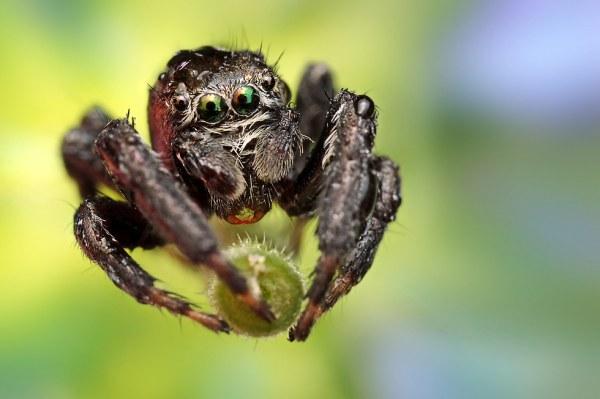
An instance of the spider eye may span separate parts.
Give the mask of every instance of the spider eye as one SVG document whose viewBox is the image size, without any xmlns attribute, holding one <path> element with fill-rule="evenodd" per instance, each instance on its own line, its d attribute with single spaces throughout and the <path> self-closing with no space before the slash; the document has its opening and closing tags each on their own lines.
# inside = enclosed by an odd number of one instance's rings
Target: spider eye
<svg viewBox="0 0 600 399">
<path fill-rule="evenodd" d="M 172 103 L 176 110 L 181 112 L 185 111 L 188 107 L 189 103 L 189 96 L 182 95 L 178 95 L 172 98 Z"/>
<path fill-rule="evenodd" d="M 224 98 L 216 94 L 206 94 L 200 98 L 198 106 L 198 113 L 201 119 L 207 122 L 214 123 L 220 121 L 225 115 L 227 113 L 228 107 Z"/>
<path fill-rule="evenodd" d="M 236 112 L 241 115 L 249 115 L 255 111 L 258 107 L 260 100 L 260 98 L 255 88 L 251 86 L 242 86 L 235 91 L 233 95 L 232 104 Z"/>
<path fill-rule="evenodd" d="M 261 84 L 262 88 L 268 91 L 272 90 L 274 86 L 276 81 L 274 76 L 273 75 L 273 74 L 268 71 L 267 70 L 264 74 L 263 72 Z"/>
</svg>

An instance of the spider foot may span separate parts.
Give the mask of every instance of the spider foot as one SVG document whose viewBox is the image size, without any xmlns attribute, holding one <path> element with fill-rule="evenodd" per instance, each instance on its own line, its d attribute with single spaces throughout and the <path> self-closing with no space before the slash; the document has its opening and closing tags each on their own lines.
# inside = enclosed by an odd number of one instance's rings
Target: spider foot
<svg viewBox="0 0 600 399">
<path fill-rule="evenodd" d="M 264 299 L 257 297 L 253 295 L 249 292 L 243 294 L 239 294 L 238 297 L 245 303 L 260 317 L 266 321 L 271 322 L 276 320 L 275 314 L 271 311 L 270 307 Z"/>
<path fill-rule="evenodd" d="M 179 314 L 197 322 L 215 332 L 230 333 L 231 329 L 227 323 L 219 317 L 212 314 L 201 312 L 195 309 L 188 303 L 181 299 L 175 297 L 171 294 L 155 287 L 148 288 L 148 303 L 159 307 L 168 309 L 172 314 Z"/>
<path fill-rule="evenodd" d="M 316 321 L 321 315 L 323 312 L 323 308 L 318 304 L 309 304 L 300 317 L 295 326 L 290 329 L 288 339 L 291 342 L 296 341 L 300 342 L 305 341 L 308 337 Z"/>
</svg>

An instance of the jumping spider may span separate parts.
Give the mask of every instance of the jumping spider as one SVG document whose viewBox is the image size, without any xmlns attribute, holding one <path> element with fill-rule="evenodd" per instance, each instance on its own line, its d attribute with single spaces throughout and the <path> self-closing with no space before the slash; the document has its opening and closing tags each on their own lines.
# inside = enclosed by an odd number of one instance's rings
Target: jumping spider
<svg viewBox="0 0 600 399">
<path fill-rule="evenodd" d="M 301 226 L 309 217 L 318 216 L 319 258 L 307 296 L 308 303 L 289 335 L 290 340 L 305 340 L 316 320 L 362 279 L 370 267 L 387 224 L 393 220 L 401 201 L 398 168 L 391 160 L 371 153 L 376 132 L 376 112 L 374 103 L 369 97 L 344 90 L 334 92 L 331 71 L 322 63 L 308 66 L 301 80 L 295 108 L 290 104 L 291 96 L 288 86 L 267 63 L 260 52 L 227 50 L 207 46 L 194 50 L 182 50 L 172 57 L 150 91 L 148 111 L 152 149 L 145 145 L 129 119 L 112 119 L 100 109 L 94 108 L 84 116 L 80 125 L 67 133 L 62 142 L 62 152 L 66 170 L 77 183 L 83 200 L 74 217 L 74 234 L 84 253 L 107 273 L 114 284 L 144 304 L 151 304 L 192 319 L 214 331 L 229 332 L 229 326 L 218 316 L 201 312 L 179 296 L 154 286 L 155 279 L 139 267 L 125 250 L 140 247 L 148 249 L 172 242 L 192 263 L 205 265 L 262 318 L 275 320 L 268 304 L 250 290 L 247 281 L 224 257 L 207 219 L 213 214 L 233 224 L 256 223 L 276 203 Z M 127 201 L 118 201 L 96 194 L 99 183 L 119 189 Z"/>
</svg>

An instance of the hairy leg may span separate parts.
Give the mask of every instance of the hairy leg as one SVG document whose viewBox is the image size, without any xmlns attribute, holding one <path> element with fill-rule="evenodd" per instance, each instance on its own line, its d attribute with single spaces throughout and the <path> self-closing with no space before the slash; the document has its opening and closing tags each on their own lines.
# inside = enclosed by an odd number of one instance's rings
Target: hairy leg
<svg viewBox="0 0 600 399">
<path fill-rule="evenodd" d="M 365 228 L 353 249 L 344 260 L 338 275 L 329 287 L 322 301 L 316 305 L 311 318 L 307 318 L 302 325 L 299 325 L 294 333 L 294 338 L 302 339 L 307 337 L 314 323 L 321 315 L 332 307 L 343 296 L 349 293 L 353 286 L 360 282 L 371 267 L 376 251 L 385 232 L 387 225 L 395 219 L 396 212 L 401 203 L 401 184 L 397 165 L 387 158 L 381 157 L 374 157 L 372 164 L 373 172 L 377 182 L 377 194 L 373 211 L 368 218 Z"/>
<path fill-rule="evenodd" d="M 327 113 L 331 109 L 330 102 L 334 95 L 333 80 L 331 72 L 325 64 L 311 64 L 306 68 L 299 86 L 297 100 L 297 109 L 300 115 L 300 131 L 311 140 L 305 141 L 303 155 L 296 162 L 294 178 L 280 183 L 281 189 L 280 204 L 290 216 L 310 217 L 315 211 L 319 193 L 321 189 L 322 171 L 322 163 L 325 152 L 325 140 L 329 133 L 326 129 Z"/>
<path fill-rule="evenodd" d="M 174 243 L 189 260 L 196 264 L 203 264 L 212 270 L 230 289 L 235 294 L 260 316 L 267 320 L 273 320 L 274 316 L 266 303 L 256 293 L 251 291 L 248 283 L 242 274 L 230 263 L 225 258 L 218 247 L 218 242 L 198 204 L 194 202 L 177 180 L 165 167 L 156 154 L 147 147 L 127 120 L 112 120 L 96 139 L 96 149 L 116 184 L 132 205 L 134 205 L 165 241 Z"/>
<path fill-rule="evenodd" d="M 292 194 L 295 198 L 294 205 L 315 197 L 315 189 L 317 194 L 315 207 L 319 220 L 317 232 L 321 254 L 314 273 L 314 278 L 307 295 L 308 304 L 290 334 L 290 340 L 303 340 L 307 337 L 329 285 L 337 270 L 341 267 L 348 255 L 354 248 L 365 228 L 376 199 L 378 181 L 372 166 L 374 157 L 371 152 L 375 135 L 375 111 L 373 102 L 370 98 L 343 91 L 332 100 L 327 117 L 324 133 L 313 153 L 310 162 L 299 178 L 305 182 L 311 182 L 313 186 Z M 283 209 L 290 209 L 288 202 Z M 306 187 L 300 183 L 299 188 Z"/>
<path fill-rule="evenodd" d="M 306 225 L 309 220 L 308 218 L 296 217 L 292 222 L 292 227 L 289 235 L 288 242 L 288 248 L 293 256 L 296 257 L 298 256 L 301 246 L 302 242 L 302 238 Z"/>
<path fill-rule="evenodd" d="M 317 141 L 321 134 L 325 123 L 326 114 L 330 100 L 334 96 L 333 79 L 331 71 L 325 64 L 318 63 L 307 66 L 304 72 L 298 89 L 297 102 L 297 111 L 301 114 L 300 125 L 300 129 L 303 134 L 311 139 L 313 143 Z"/>
<path fill-rule="evenodd" d="M 234 155 L 223 148 L 218 141 L 208 140 L 195 132 L 190 132 L 174 141 L 173 148 L 175 155 L 187 174 L 193 178 L 199 180 L 212 196 L 221 198 L 235 200 L 245 191 L 247 184 L 242 171 Z"/>
<path fill-rule="evenodd" d="M 107 173 L 101 160 L 96 153 L 94 143 L 97 136 L 110 120 L 109 116 L 99 107 L 93 107 L 84 115 L 79 126 L 71 130 L 65 135 L 61 144 L 61 151 L 64 164 L 66 169 L 69 174 L 77 183 L 81 196 L 85 198 L 94 194 L 99 183 L 108 185 L 112 185 L 112 181 Z"/>
<path fill-rule="evenodd" d="M 137 247 L 150 248 L 163 244 L 162 239 L 156 235 L 152 228 L 139 212 L 126 203 L 99 196 L 89 198 L 84 201 L 76 212 L 74 222 L 74 230 L 77 241 L 85 254 L 105 271 L 115 285 L 135 298 L 138 302 L 168 309 L 172 313 L 181 315 L 189 318 L 216 332 L 230 332 L 229 327 L 225 322 L 216 316 L 198 311 L 188 302 L 177 296 L 154 286 L 155 278 L 140 268 L 124 249 Z"/>
</svg>

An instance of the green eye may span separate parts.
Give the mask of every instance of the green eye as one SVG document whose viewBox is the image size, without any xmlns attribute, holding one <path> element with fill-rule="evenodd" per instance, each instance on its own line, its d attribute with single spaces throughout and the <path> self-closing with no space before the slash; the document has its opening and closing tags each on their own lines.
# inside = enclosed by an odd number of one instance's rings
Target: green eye
<svg viewBox="0 0 600 399">
<path fill-rule="evenodd" d="M 198 106 L 198 113 L 201 119 L 208 122 L 214 123 L 220 121 L 225 115 L 227 113 L 228 107 L 224 98 L 216 94 L 206 94 L 200 98 Z"/>
<path fill-rule="evenodd" d="M 242 86 L 234 92 L 232 100 L 232 104 L 236 112 L 241 115 L 248 115 L 254 112 L 258 107 L 260 100 L 260 98 L 255 88 L 251 86 Z"/>
</svg>

